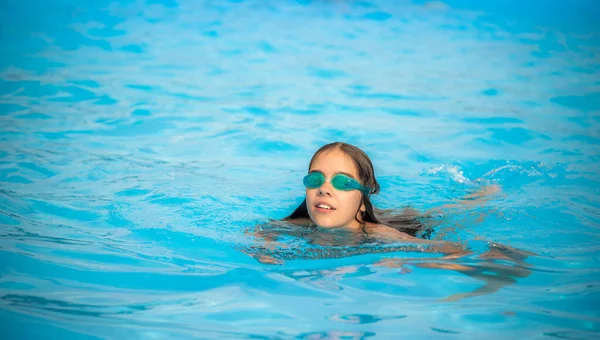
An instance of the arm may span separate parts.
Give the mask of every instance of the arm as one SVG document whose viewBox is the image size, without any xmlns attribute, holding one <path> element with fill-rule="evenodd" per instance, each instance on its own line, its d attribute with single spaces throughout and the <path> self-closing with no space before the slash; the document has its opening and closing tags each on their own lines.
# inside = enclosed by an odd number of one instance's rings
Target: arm
<svg viewBox="0 0 600 340">
<path fill-rule="evenodd" d="M 254 237 L 260 241 L 262 241 L 264 246 L 260 247 L 252 246 L 251 249 L 258 249 L 259 253 L 254 253 L 244 250 L 242 251 L 246 254 L 254 258 L 260 262 L 266 264 L 283 264 L 283 261 L 277 259 L 269 255 L 261 254 L 260 253 L 260 249 L 264 249 L 273 250 L 276 248 L 288 248 L 288 246 L 282 243 L 276 241 L 276 235 L 264 229 L 264 225 L 259 225 L 255 227 L 250 229 L 246 229 L 244 233 L 245 235 L 249 235 Z"/>
<path fill-rule="evenodd" d="M 441 253 L 445 255 L 439 259 L 451 259 L 461 257 L 470 254 L 461 243 L 454 242 L 450 242 L 439 240 L 428 240 L 412 236 L 386 225 L 370 225 L 365 228 L 369 236 L 377 238 L 383 241 L 390 241 L 423 245 L 422 252 L 431 253 Z"/>
<path fill-rule="evenodd" d="M 504 287 L 516 283 L 516 278 L 525 277 L 529 276 L 531 272 L 527 267 L 524 261 L 526 257 L 532 255 L 532 253 L 517 250 L 513 248 L 493 243 L 489 250 L 478 257 L 483 260 L 481 263 L 472 265 L 464 265 L 459 263 L 447 262 L 443 262 L 438 260 L 453 258 L 459 258 L 465 255 L 461 255 L 454 257 L 446 257 L 431 259 L 386 259 L 377 263 L 376 265 L 395 268 L 402 268 L 402 273 L 410 272 L 411 270 L 405 266 L 411 262 L 416 262 L 415 266 L 421 268 L 452 270 L 485 282 L 484 285 L 470 292 L 454 294 L 443 299 L 443 301 L 457 301 L 466 298 L 494 293 Z M 513 265 L 507 264 L 506 261 L 511 261 Z M 504 260 L 500 263 L 493 260 Z"/>
<path fill-rule="evenodd" d="M 424 214 L 424 216 L 428 216 L 434 214 L 439 214 L 443 209 L 454 208 L 464 208 L 470 206 L 478 206 L 490 200 L 496 196 L 502 191 L 500 186 L 495 184 L 496 185 L 486 186 L 475 192 L 465 196 L 457 201 L 456 203 L 447 204 L 443 205 L 438 208 L 431 209 Z"/>
</svg>

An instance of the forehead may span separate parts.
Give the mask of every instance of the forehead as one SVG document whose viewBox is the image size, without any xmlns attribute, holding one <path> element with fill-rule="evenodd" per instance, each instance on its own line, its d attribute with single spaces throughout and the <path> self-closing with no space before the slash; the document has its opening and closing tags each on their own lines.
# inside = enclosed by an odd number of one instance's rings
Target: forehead
<svg viewBox="0 0 600 340">
<path fill-rule="evenodd" d="M 324 152 L 317 156 L 311 166 L 309 171 L 318 170 L 322 172 L 327 175 L 332 174 L 338 172 L 344 172 L 353 175 L 353 177 L 358 178 L 358 170 L 352 158 L 342 151 L 338 149 L 332 149 Z"/>
</svg>

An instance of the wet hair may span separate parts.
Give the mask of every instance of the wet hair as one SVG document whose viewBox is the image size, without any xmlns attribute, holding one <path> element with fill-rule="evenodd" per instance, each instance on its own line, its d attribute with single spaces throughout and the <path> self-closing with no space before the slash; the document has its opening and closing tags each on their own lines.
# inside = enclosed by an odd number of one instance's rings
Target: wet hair
<svg viewBox="0 0 600 340">
<path fill-rule="evenodd" d="M 423 224 L 417 211 L 413 209 L 406 209 L 399 213 L 396 213 L 391 210 L 383 210 L 375 208 L 371 201 L 370 195 L 376 194 L 380 191 L 380 187 L 376 179 L 372 162 L 366 153 L 356 146 L 341 142 L 334 142 L 323 146 L 315 152 L 309 164 L 309 171 L 318 156 L 328 151 L 337 149 L 341 151 L 351 158 L 358 170 L 359 182 L 369 189 L 370 196 L 362 194 L 362 202 L 365 207 L 365 212 L 360 214 L 360 207 L 355 215 L 355 219 L 362 224 L 366 222 L 377 224 L 383 224 L 416 237 L 430 238 L 432 230 Z M 305 198 L 301 204 L 288 216 L 282 220 L 290 220 L 302 218 L 306 218 L 310 219 L 307 208 Z M 360 220 L 358 215 L 361 215 Z"/>
</svg>

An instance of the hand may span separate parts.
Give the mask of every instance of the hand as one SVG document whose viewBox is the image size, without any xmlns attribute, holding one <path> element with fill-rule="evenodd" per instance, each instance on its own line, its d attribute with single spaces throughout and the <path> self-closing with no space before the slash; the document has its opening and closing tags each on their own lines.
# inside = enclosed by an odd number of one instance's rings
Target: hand
<svg viewBox="0 0 600 340">
<path fill-rule="evenodd" d="M 468 195 L 462 198 L 459 202 L 463 204 L 475 204 L 483 201 L 487 201 L 490 197 L 497 193 L 501 192 L 501 187 L 496 184 L 484 187 L 474 193 Z"/>
<path fill-rule="evenodd" d="M 284 261 L 276 259 L 274 257 L 267 255 L 258 255 L 254 257 L 261 263 L 266 264 L 275 264 L 280 265 L 284 263 Z"/>
<path fill-rule="evenodd" d="M 498 184 L 494 184 L 492 185 L 483 187 L 483 188 L 472 194 L 467 196 L 468 197 L 483 197 L 490 196 L 497 193 L 502 191 L 502 189 Z"/>
<path fill-rule="evenodd" d="M 408 267 L 407 267 L 405 262 L 399 259 L 394 259 L 389 258 L 381 260 L 373 265 L 377 266 L 381 266 L 391 268 L 400 268 L 400 274 L 407 274 L 412 272 L 412 270 Z"/>
<path fill-rule="evenodd" d="M 385 258 L 387 259 L 383 259 L 373 265 L 377 266 L 381 266 L 391 268 L 399 268 L 403 266 L 403 262 L 401 260 L 397 259 Z"/>
</svg>

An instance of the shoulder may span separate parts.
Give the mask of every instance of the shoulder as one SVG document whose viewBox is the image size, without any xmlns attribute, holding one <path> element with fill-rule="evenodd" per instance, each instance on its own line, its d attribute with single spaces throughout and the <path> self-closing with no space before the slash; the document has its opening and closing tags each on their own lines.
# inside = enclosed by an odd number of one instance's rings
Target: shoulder
<svg viewBox="0 0 600 340">
<path fill-rule="evenodd" d="M 405 233 L 393 228 L 383 224 L 376 224 L 366 222 L 365 227 L 366 233 L 373 234 L 378 237 L 383 237 L 387 239 L 402 240 L 410 240 L 415 238 Z"/>
<path fill-rule="evenodd" d="M 311 224 L 311 223 L 310 219 L 306 218 L 298 218 L 294 219 L 291 219 L 285 220 L 285 222 L 300 226 L 310 226 Z"/>
</svg>

